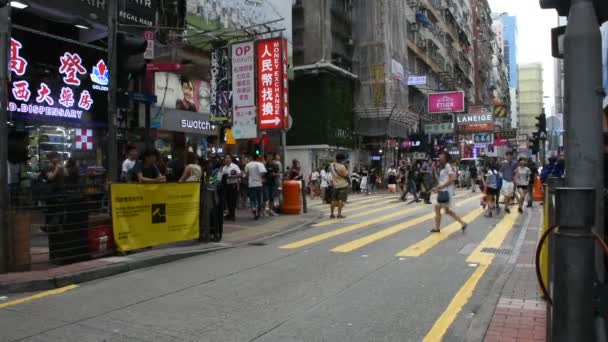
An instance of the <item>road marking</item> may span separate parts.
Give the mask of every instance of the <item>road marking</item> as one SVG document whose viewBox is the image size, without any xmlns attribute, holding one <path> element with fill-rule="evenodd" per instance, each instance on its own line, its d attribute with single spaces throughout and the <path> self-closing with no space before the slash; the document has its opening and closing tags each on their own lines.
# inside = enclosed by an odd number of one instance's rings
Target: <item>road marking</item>
<svg viewBox="0 0 608 342">
<path fill-rule="evenodd" d="M 461 230 L 461 225 L 457 221 L 440 230 L 442 231 L 437 234 L 432 234 L 423 240 L 407 248 L 396 254 L 399 257 L 419 257 L 438 244 L 449 237 L 451 235 Z M 479 208 L 463 217 L 464 222 L 470 223 L 483 213 L 483 208 Z"/>
<path fill-rule="evenodd" d="M 485 248 L 499 248 L 502 244 L 510 231 L 514 226 L 519 214 L 514 212 L 505 216 L 469 256 L 466 261 L 468 263 L 476 263 L 480 265 L 456 294 L 446 309 L 435 323 L 423 340 L 428 342 L 441 341 L 443 337 L 462 309 L 466 305 L 478 283 L 481 278 L 491 264 L 495 256 L 494 254 L 480 252 Z"/>
<path fill-rule="evenodd" d="M 354 203 L 346 203 L 344 206 L 343 212 L 350 211 L 354 209 L 369 206 L 377 205 L 383 203 L 387 203 L 395 201 L 395 198 L 388 199 L 384 198 L 376 198 L 374 199 L 369 199 L 367 200 Z M 327 207 L 320 210 L 325 211 L 330 211 L 330 205 L 327 205 Z"/>
<path fill-rule="evenodd" d="M 326 226 L 340 223 L 345 221 L 345 220 L 363 217 L 391 209 L 399 207 L 403 207 L 404 203 L 397 203 L 399 204 L 385 205 L 379 208 L 372 209 L 358 213 L 353 215 L 349 215 L 346 219 L 332 219 L 328 220 L 312 225 L 314 227 L 322 227 Z M 422 204 L 418 204 L 409 208 L 417 208 L 422 207 Z M 358 208 L 357 212 L 358 211 L 364 208 Z M 347 213 L 346 209 L 343 213 Z"/>
<path fill-rule="evenodd" d="M 376 195 L 372 196 L 369 196 L 357 197 L 353 199 L 349 199 L 349 203 L 356 203 L 365 201 L 369 201 L 386 198 L 385 196 L 381 195 Z M 327 205 L 325 202 L 321 201 L 322 202 L 313 203 L 308 206 L 313 207 L 318 207 L 322 206 Z"/>
<path fill-rule="evenodd" d="M 347 253 L 365 246 L 377 241 L 415 226 L 430 219 L 434 218 L 435 212 L 430 213 L 413 219 L 390 227 L 369 235 L 344 244 L 330 250 L 333 252 Z M 476 199 L 476 197 L 471 197 L 460 202 L 455 206 L 459 207 L 467 203 Z"/>
<path fill-rule="evenodd" d="M 479 281 L 489 266 L 487 265 L 480 265 L 473 273 L 471 276 L 459 290 L 449 305 L 432 327 L 423 340 L 423 342 L 433 342 L 442 341 L 443 337 L 461 310 L 471 297 Z"/>
<path fill-rule="evenodd" d="M 413 207 L 408 209 L 399 211 L 394 213 L 362 222 L 354 224 L 318 235 L 305 239 L 281 246 L 278 248 L 285 249 L 294 249 L 302 247 L 322 241 L 366 227 L 375 224 L 390 220 L 410 213 L 421 208 L 419 207 Z"/>
<path fill-rule="evenodd" d="M 13 306 L 35 300 L 50 296 L 56 295 L 75 289 L 79 287 L 78 285 L 69 285 L 67 286 L 52 290 L 39 293 L 31 296 L 25 297 L 12 301 L 0 304 L 0 309 Z"/>
</svg>

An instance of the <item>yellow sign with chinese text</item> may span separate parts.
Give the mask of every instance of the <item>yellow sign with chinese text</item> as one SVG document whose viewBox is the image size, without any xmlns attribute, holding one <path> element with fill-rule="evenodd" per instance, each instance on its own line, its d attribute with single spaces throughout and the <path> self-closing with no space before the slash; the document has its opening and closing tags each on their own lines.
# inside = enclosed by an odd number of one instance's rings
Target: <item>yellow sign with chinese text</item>
<svg viewBox="0 0 608 342">
<path fill-rule="evenodd" d="M 169 183 L 167 184 L 111 184 L 111 200 L 114 240 L 119 251 L 129 251 L 173 242 L 199 239 L 200 183 Z"/>
</svg>

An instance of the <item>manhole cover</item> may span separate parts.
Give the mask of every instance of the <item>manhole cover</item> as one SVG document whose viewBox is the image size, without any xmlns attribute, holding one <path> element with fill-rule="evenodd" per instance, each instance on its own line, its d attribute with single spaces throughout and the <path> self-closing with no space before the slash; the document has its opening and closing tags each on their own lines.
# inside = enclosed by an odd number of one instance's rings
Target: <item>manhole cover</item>
<svg viewBox="0 0 608 342">
<path fill-rule="evenodd" d="M 508 255 L 511 253 L 511 249 L 505 248 L 484 248 L 480 251 L 483 253 L 493 254 L 500 255 Z"/>
</svg>

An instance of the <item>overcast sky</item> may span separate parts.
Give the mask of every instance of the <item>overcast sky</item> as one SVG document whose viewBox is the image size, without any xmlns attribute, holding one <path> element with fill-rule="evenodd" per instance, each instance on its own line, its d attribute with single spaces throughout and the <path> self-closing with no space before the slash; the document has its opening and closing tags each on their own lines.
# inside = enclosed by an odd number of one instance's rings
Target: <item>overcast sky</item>
<svg viewBox="0 0 608 342">
<path fill-rule="evenodd" d="M 555 10 L 544 10 L 540 9 L 539 0 L 489 0 L 490 5 L 493 12 L 506 12 L 517 17 L 518 33 L 517 43 L 518 51 L 518 64 L 534 62 L 539 62 L 543 63 L 544 73 L 544 95 L 551 97 L 545 100 L 545 107 L 548 114 L 553 113 L 554 101 L 553 97 L 554 95 L 554 60 L 551 54 L 551 36 L 550 29 L 557 26 L 557 15 Z"/>
</svg>

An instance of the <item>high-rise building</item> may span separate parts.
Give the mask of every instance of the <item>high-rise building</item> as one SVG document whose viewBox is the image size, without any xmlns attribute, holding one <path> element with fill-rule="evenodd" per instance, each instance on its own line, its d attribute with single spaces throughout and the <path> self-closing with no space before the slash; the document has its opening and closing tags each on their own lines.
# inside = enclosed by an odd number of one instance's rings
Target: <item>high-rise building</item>
<svg viewBox="0 0 608 342">
<path fill-rule="evenodd" d="M 515 16 L 510 16 L 506 13 L 501 13 L 499 14 L 493 14 L 493 29 L 504 55 L 504 60 L 508 70 L 509 89 L 511 102 L 510 107 L 511 121 L 511 125 L 513 128 L 517 128 L 517 124 L 519 109 L 518 107 L 519 103 L 518 99 L 519 93 L 519 76 L 517 60 L 517 20 Z"/>
<path fill-rule="evenodd" d="M 543 68 L 541 63 L 520 64 L 519 71 L 519 84 L 520 88 L 519 105 L 519 120 L 518 128 L 521 133 L 526 134 L 530 134 L 537 129 L 535 117 L 541 114 L 544 106 L 543 77 Z"/>
</svg>

